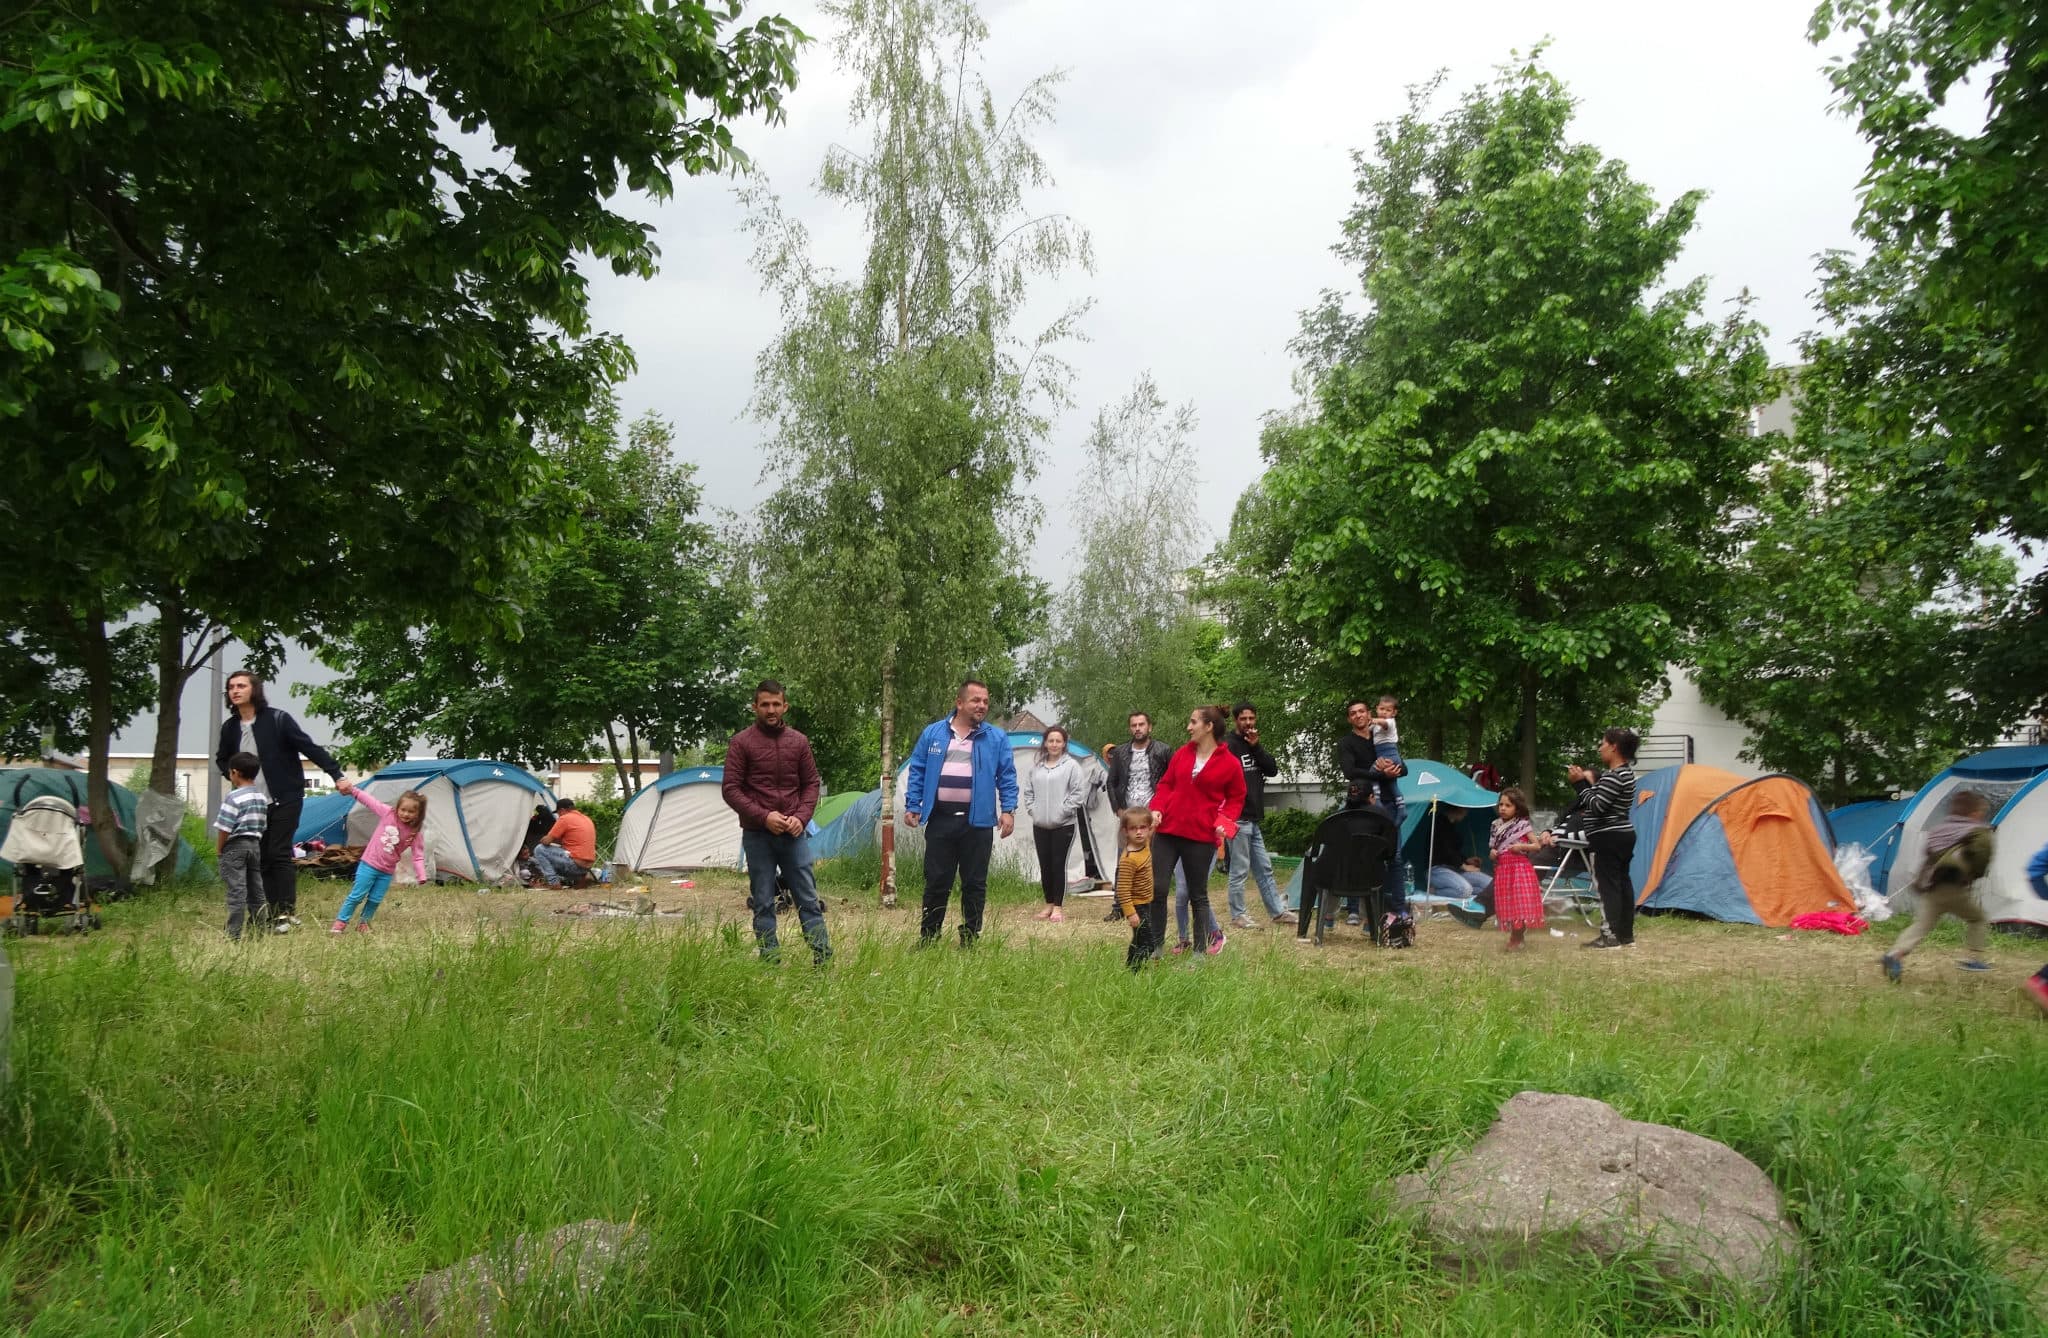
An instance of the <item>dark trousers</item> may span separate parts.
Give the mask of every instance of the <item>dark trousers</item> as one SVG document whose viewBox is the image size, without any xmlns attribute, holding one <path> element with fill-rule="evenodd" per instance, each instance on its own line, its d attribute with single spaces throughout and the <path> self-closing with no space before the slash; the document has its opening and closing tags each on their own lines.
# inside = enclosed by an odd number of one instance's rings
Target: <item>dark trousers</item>
<svg viewBox="0 0 2048 1338">
<path fill-rule="evenodd" d="M 1636 892 L 1630 868 L 1637 837 L 1634 828 L 1588 834 L 1587 838 L 1592 859 L 1593 880 L 1602 904 L 1607 934 L 1621 942 L 1632 942 L 1636 903 Z"/>
<path fill-rule="evenodd" d="M 1126 962 L 1129 969 L 1136 971 L 1148 960 L 1158 955 L 1161 950 L 1164 926 L 1165 899 L 1155 894 L 1153 901 L 1136 908 L 1140 923 L 1132 929 L 1132 938 L 1127 953 Z"/>
<path fill-rule="evenodd" d="M 1172 887 L 1173 870 L 1177 866 L 1184 875 L 1191 913 L 1191 941 L 1198 950 L 1206 950 L 1218 932 L 1209 898 L 1208 881 L 1214 858 L 1214 841 L 1185 838 L 1161 833 L 1153 839 L 1155 903 L 1160 909 L 1160 921 L 1163 939 L 1165 901 Z"/>
<path fill-rule="evenodd" d="M 1076 830 L 1071 826 L 1047 828 L 1034 826 L 1033 834 L 1043 893 L 1046 903 L 1052 906 L 1063 906 L 1066 889 L 1066 871 L 1068 854 Z"/>
<path fill-rule="evenodd" d="M 961 891 L 961 942 L 971 942 L 982 930 L 986 898 L 988 870 L 993 847 L 994 828 L 971 826 L 966 813 L 946 814 L 935 812 L 926 825 L 924 860 L 925 884 L 920 932 L 923 941 L 935 940 L 942 930 L 955 876 L 959 879 Z"/>
<path fill-rule="evenodd" d="M 273 917 L 296 914 L 297 873 L 292 852 L 295 834 L 303 804 L 303 794 L 288 798 L 272 800 L 268 808 L 261 863 L 263 889 L 268 903 L 268 914 Z"/>
</svg>

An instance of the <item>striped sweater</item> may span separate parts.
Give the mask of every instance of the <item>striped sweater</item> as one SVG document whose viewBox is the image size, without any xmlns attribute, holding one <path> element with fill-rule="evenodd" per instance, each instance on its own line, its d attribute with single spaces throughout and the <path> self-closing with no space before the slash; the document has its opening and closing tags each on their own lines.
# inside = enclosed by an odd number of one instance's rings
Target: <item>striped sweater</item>
<svg viewBox="0 0 2048 1338">
<path fill-rule="evenodd" d="M 1138 850 L 1124 849 L 1117 864 L 1115 891 L 1117 908 L 1121 916 L 1127 917 L 1140 907 L 1150 904 L 1154 898 L 1153 870 L 1150 846 Z"/>
<path fill-rule="evenodd" d="M 1587 791 L 1581 786 L 1581 801 L 1578 807 L 1584 819 L 1584 831 L 1586 835 L 1633 829 L 1632 814 L 1637 788 L 1637 777 L 1631 766 L 1623 765 L 1604 773 Z"/>
</svg>

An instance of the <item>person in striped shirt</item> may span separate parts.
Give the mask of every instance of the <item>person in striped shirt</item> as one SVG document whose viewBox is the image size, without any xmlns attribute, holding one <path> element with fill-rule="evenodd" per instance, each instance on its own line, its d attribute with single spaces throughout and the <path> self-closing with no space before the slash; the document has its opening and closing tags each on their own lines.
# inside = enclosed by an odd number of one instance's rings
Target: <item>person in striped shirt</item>
<svg viewBox="0 0 2048 1338">
<path fill-rule="evenodd" d="M 1632 819 L 1638 782 L 1633 767 L 1639 742 L 1636 731 L 1612 727 L 1603 733 L 1598 750 L 1606 771 L 1595 780 L 1588 780 L 1575 770 L 1574 785 L 1581 793 L 1574 807 L 1581 817 L 1591 859 L 1594 883 L 1603 907 L 1605 926 L 1601 934 L 1581 947 L 1604 949 L 1632 947 L 1636 894 L 1630 867 L 1637 838 Z M 1545 832 L 1539 844 L 1554 845 L 1554 835 Z"/>
<path fill-rule="evenodd" d="M 263 842 L 268 820 L 269 799 L 256 784 L 261 762 L 255 754 L 240 751 L 231 756 L 225 768 L 234 787 L 223 797 L 214 823 L 217 845 L 217 865 L 226 888 L 227 934 L 231 940 L 239 940 L 246 920 L 260 917 L 264 901 L 262 870 Z"/>
</svg>

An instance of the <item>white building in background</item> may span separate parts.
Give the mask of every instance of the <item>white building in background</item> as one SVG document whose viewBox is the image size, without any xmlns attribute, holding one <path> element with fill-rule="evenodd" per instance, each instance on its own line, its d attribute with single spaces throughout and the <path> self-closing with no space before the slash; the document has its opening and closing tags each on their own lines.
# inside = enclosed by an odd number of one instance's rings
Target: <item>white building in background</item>
<svg viewBox="0 0 2048 1338">
<path fill-rule="evenodd" d="M 1742 751 L 1751 743 L 1745 727 L 1702 699 L 1698 686 L 1679 665 L 1667 666 L 1671 689 L 1644 732 L 1645 748 L 1638 770 L 1685 761 L 1712 766 L 1746 778 L 1766 774 L 1764 769 L 1741 758 Z"/>
</svg>

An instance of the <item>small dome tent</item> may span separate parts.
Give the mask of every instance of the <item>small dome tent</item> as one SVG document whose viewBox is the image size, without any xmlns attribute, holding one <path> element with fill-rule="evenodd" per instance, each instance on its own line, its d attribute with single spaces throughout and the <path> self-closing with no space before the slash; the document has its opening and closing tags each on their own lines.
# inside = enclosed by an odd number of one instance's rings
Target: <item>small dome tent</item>
<svg viewBox="0 0 2048 1338">
<path fill-rule="evenodd" d="M 612 859 L 635 870 L 668 872 L 710 868 L 742 868 L 741 831 L 736 814 L 724 802 L 722 792 L 723 767 L 699 767 L 673 771 L 642 788 L 625 807 Z"/>
<path fill-rule="evenodd" d="M 1882 891 L 1894 894 L 1906 889 L 1920 869 L 1922 844 L 1928 828 L 1941 820 L 1951 795 L 1963 787 L 1981 792 L 1990 800 L 1994 814 L 2039 776 L 2048 772 L 2048 746 L 1997 747 L 1963 759 L 1936 775 L 1914 795 L 1901 815 L 1896 847 Z"/>
<path fill-rule="evenodd" d="M 1499 794 L 1478 784 L 1457 768 L 1427 758 L 1407 758 L 1407 773 L 1398 779 L 1398 789 L 1405 805 L 1405 816 L 1400 828 L 1400 855 L 1406 862 L 1411 904 L 1428 904 L 1438 900 L 1428 890 L 1429 864 L 1435 853 L 1432 842 L 1434 833 L 1433 806 L 1447 806 L 1465 811 L 1456 821 L 1468 847 L 1484 857 Z M 1298 864 L 1282 893 L 1287 904 L 1298 907 L 1304 867 Z"/>
<path fill-rule="evenodd" d="M 2037 895 L 2026 878 L 2026 866 L 2048 843 L 2048 772 L 2041 773 L 2011 797 L 1995 815 L 1996 841 L 1993 863 L 1978 888 L 1986 916 L 1994 922 L 2048 924 L 2048 900 Z"/>
<path fill-rule="evenodd" d="M 1782 927 L 1802 913 L 1855 910 L 1853 898 L 1832 864 L 1833 834 L 1818 800 L 1803 782 L 1781 774 L 1746 780 L 1716 768 L 1691 764 L 1657 770 L 1639 778 L 1634 817 L 1637 843 L 1631 870 L 1641 906 L 1649 910 L 1684 910 L 1725 921 Z"/>
<path fill-rule="evenodd" d="M 513 763 L 469 759 L 408 760 L 384 768 L 359 785 L 387 805 L 409 790 L 418 790 L 428 801 L 424 846 L 430 877 L 438 873 L 481 883 L 497 882 L 510 876 L 536 802 L 554 806 L 554 796 L 535 776 Z M 309 800 L 293 837 L 298 843 L 317 838 L 332 844 L 360 845 L 370 839 L 378 818 L 366 807 L 343 795 Z M 401 863 L 401 877 L 410 877 L 409 860 Z"/>
<path fill-rule="evenodd" d="M 0 839 L 4 839 L 16 811 L 35 798 L 50 795 L 65 799 L 77 807 L 87 803 L 87 773 L 46 767 L 0 768 Z M 108 797 L 118 826 L 132 844 L 137 830 L 137 794 L 118 783 L 109 780 Z M 87 878 L 126 877 L 127 870 L 110 870 L 98 843 L 88 832 L 85 841 Z M 181 839 L 177 843 L 176 873 L 181 876 L 188 872 L 195 857 L 192 847 Z M 0 860 L 0 881 L 12 877 L 12 863 Z"/>
</svg>

